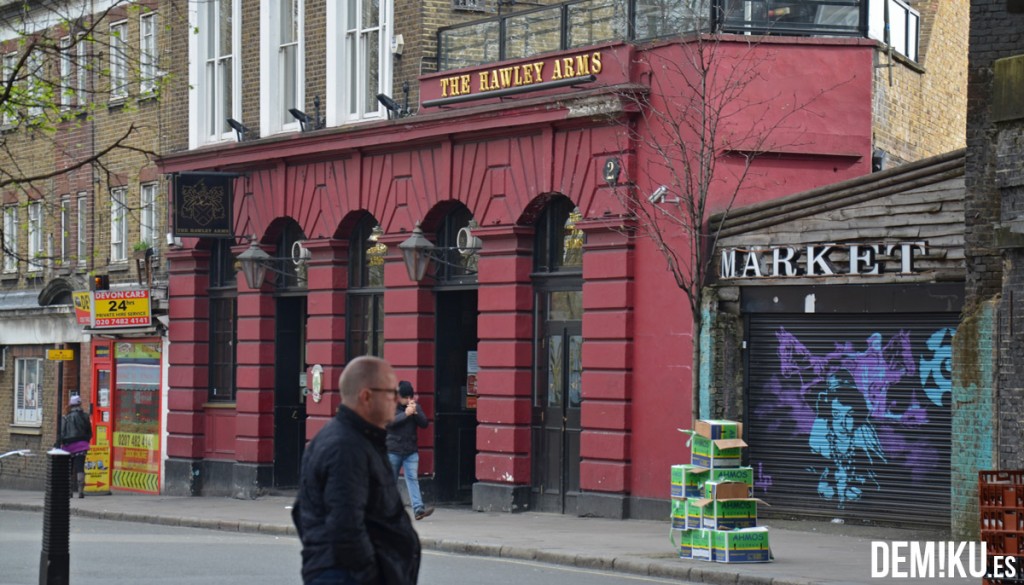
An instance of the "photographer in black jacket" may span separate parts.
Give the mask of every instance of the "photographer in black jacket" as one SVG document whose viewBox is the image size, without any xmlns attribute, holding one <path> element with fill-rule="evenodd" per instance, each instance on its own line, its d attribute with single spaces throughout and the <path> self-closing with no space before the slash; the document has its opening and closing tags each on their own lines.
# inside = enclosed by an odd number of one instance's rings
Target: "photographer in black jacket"
<svg viewBox="0 0 1024 585">
<path fill-rule="evenodd" d="M 387 450 L 396 481 L 400 470 L 404 468 L 405 480 L 410 501 L 416 520 L 421 520 L 433 513 L 434 507 L 424 507 L 418 479 L 418 451 L 417 428 L 427 428 L 428 422 L 426 415 L 415 400 L 413 385 L 407 381 L 401 381 L 398 386 L 399 399 L 394 418 L 387 426 Z"/>
<path fill-rule="evenodd" d="M 386 426 L 394 418 L 397 401 L 397 379 L 390 365 L 382 359 L 366 356 L 350 361 L 340 376 L 341 405 L 338 412 L 307 446 L 303 458 L 298 497 L 291 513 L 302 543 L 302 578 L 307 585 L 392 584 L 396 585 L 415 584 L 418 578 L 421 552 L 419 539 L 402 504 L 386 449 Z"/>
</svg>

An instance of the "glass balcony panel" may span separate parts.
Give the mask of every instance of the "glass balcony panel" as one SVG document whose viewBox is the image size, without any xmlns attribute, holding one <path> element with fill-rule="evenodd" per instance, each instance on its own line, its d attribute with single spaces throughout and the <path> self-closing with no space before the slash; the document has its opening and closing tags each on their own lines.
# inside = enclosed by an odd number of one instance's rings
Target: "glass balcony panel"
<svg viewBox="0 0 1024 585">
<path fill-rule="evenodd" d="M 518 15 L 512 15 L 507 18 L 506 25 L 506 50 L 505 59 L 524 58 L 539 54 L 561 50 L 561 11 L 557 8 L 530 12 Z"/>
<path fill-rule="evenodd" d="M 589 0 L 567 6 L 567 48 L 583 47 L 626 38 L 627 30 L 627 2 L 623 0 Z"/>
<path fill-rule="evenodd" d="M 440 47 L 439 70 L 447 70 L 475 66 L 500 61 L 501 57 L 499 53 L 500 33 L 500 22 L 496 20 L 475 23 L 471 25 L 450 28 L 441 32 Z"/>
<path fill-rule="evenodd" d="M 709 3 L 705 0 L 636 0 L 636 16 L 635 39 L 642 40 L 684 34 L 703 28 L 708 28 L 704 24 L 709 16 Z"/>
</svg>

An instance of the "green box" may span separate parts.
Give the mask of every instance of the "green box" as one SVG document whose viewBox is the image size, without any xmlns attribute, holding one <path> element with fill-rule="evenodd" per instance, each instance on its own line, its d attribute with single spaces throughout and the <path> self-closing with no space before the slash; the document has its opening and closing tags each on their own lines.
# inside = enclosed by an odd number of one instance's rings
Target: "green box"
<svg viewBox="0 0 1024 585">
<path fill-rule="evenodd" d="M 700 500 L 688 499 L 686 505 L 686 527 L 689 529 L 702 529 L 703 513 L 703 508 L 695 504 Z"/>
<path fill-rule="evenodd" d="M 692 543 L 694 530 L 687 530 L 673 530 L 673 536 L 678 538 L 678 553 L 680 558 L 687 559 L 692 558 Z"/>
<path fill-rule="evenodd" d="M 671 525 L 673 529 L 680 530 L 684 530 L 688 528 L 687 517 L 687 500 L 683 498 L 672 498 L 671 503 Z"/>
<path fill-rule="evenodd" d="M 695 433 L 691 439 L 691 463 L 698 466 L 714 469 L 721 467 L 740 467 L 741 463 L 742 449 L 747 444 L 741 439 L 722 439 L 714 440 Z"/>
<path fill-rule="evenodd" d="M 751 491 L 751 486 L 745 482 L 722 481 L 709 481 L 704 484 L 704 498 L 713 500 L 740 499 L 750 498 L 752 496 Z"/>
<path fill-rule="evenodd" d="M 691 535 L 690 539 L 691 559 L 712 561 L 712 537 L 713 531 L 709 530 L 690 530 Z"/>
<path fill-rule="evenodd" d="M 724 439 L 735 439 L 742 438 L 743 430 L 743 424 L 735 421 L 719 419 L 704 419 L 697 421 L 694 431 L 700 435 L 713 440 Z"/>
<path fill-rule="evenodd" d="M 723 530 L 732 530 L 744 528 L 755 527 L 757 520 L 757 507 L 759 500 L 755 498 L 745 499 L 717 500 L 704 499 L 693 502 L 693 506 L 702 508 L 702 517 L 701 526 L 706 529 Z"/>
<path fill-rule="evenodd" d="M 690 464 L 674 465 L 671 468 L 671 491 L 670 495 L 673 497 L 687 497 L 698 498 L 702 497 L 702 485 L 707 478 L 707 469 Z"/>
<path fill-rule="evenodd" d="M 760 527 L 726 531 L 716 530 L 712 531 L 712 560 L 725 563 L 741 563 L 770 562 L 771 556 L 768 532 L 767 528 Z"/>
</svg>

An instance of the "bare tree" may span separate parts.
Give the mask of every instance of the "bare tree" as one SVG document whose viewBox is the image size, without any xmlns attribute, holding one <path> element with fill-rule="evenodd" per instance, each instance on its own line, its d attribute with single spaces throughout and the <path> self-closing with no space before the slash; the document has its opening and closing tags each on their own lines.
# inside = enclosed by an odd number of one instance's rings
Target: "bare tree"
<svg viewBox="0 0 1024 585">
<path fill-rule="evenodd" d="M 767 91 L 776 49 L 749 37 L 695 34 L 679 43 L 640 53 L 640 63 L 651 89 L 625 95 L 639 114 L 625 126 L 623 152 L 635 151 L 645 167 L 629 170 L 614 195 L 631 215 L 633 237 L 650 239 L 663 257 L 677 287 L 684 293 L 692 320 L 693 349 L 692 364 L 693 418 L 699 418 L 700 366 L 702 359 L 699 337 L 702 330 L 707 286 L 714 280 L 714 250 L 720 234 L 709 222 L 710 215 L 729 212 L 738 199 L 763 180 L 757 161 L 802 146 L 802 130 L 808 117 L 823 117 L 811 107 L 823 95 L 838 88 L 843 82 L 802 96 L 783 87 Z M 646 184 L 659 185 L 651 193 L 639 193 L 636 185 L 642 176 Z"/>
<path fill-rule="evenodd" d="M 17 199 L 19 208 L 40 204 L 50 226 L 60 225 L 60 214 L 66 212 L 61 201 L 52 197 L 54 183 L 74 177 L 81 183 L 111 184 L 110 177 L 124 174 L 117 163 L 132 155 L 146 160 L 156 155 L 156 131 L 133 115 L 144 101 L 157 99 L 168 77 L 160 68 L 159 52 L 155 45 L 148 49 L 142 41 L 141 26 L 138 42 L 128 43 L 126 30 L 150 9 L 126 0 L 113 0 L 98 12 L 90 12 L 95 3 L 60 0 L 43 0 L 31 2 L 10 2 L 0 9 L 0 194 L 6 195 L 4 212 L 13 207 L 10 200 Z M 19 244 L 19 234 L 6 233 L 1 240 L 4 256 L 33 267 L 53 266 L 53 251 L 35 249 L 30 255 Z M 20 223 L 16 228 L 32 237 L 31 226 Z M 136 213 L 139 208 L 125 206 L 125 213 Z M 10 222 L 2 222 L 0 230 L 11 227 Z M 176 16 L 163 14 L 168 21 Z"/>
</svg>

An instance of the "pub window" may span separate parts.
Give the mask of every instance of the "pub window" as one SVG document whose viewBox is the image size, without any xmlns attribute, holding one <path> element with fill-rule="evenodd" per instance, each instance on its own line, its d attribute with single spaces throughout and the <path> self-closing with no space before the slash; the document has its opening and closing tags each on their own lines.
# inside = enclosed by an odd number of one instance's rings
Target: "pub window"
<svg viewBox="0 0 1024 585">
<path fill-rule="evenodd" d="M 218 239 L 213 242 L 210 259 L 210 284 L 209 291 L 210 313 L 209 398 L 211 402 L 230 402 L 235 400 L 235 380 L 237 333 L 236 272 L 234 268 L 235 258 L 231 250 L 232 240 Z"/>
<path fill-rule="evenodd" d="M 383 356 L 383 302 L 385 257 L 387 253 L 387 246 L 378 240 L 383 234 L 383 230 L 372 216 L 367 215 L 359 224 L 352 237 L 350 244 L 350 260 L 347 323 L 348 333 L 347 360 L 363 355 Z"/>
</svg>

